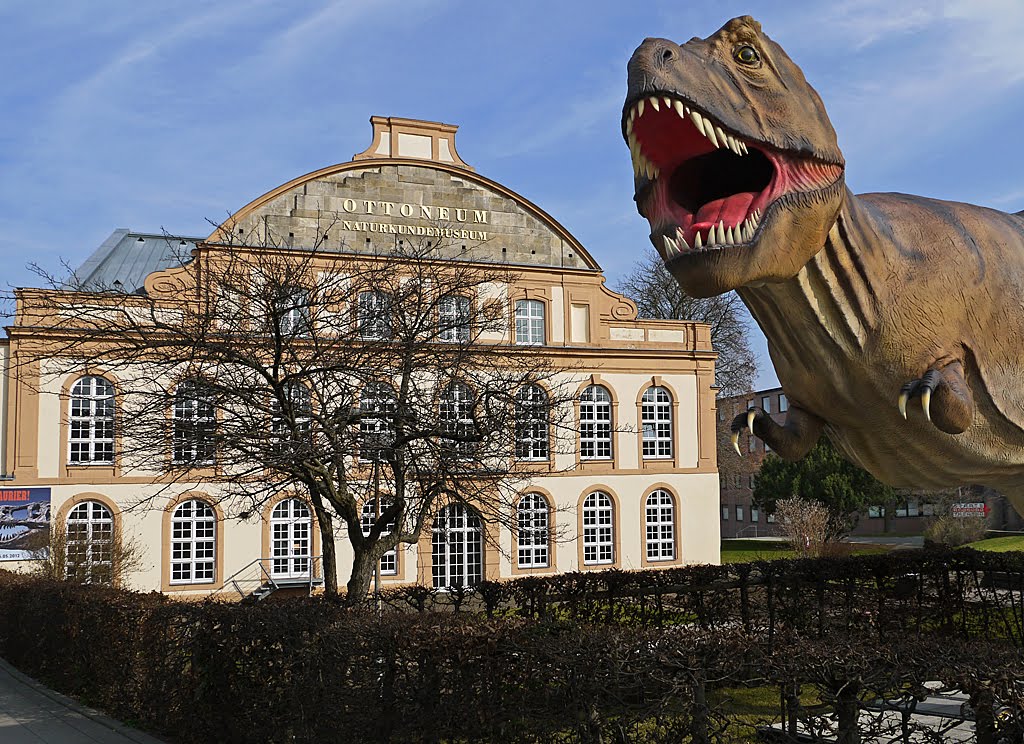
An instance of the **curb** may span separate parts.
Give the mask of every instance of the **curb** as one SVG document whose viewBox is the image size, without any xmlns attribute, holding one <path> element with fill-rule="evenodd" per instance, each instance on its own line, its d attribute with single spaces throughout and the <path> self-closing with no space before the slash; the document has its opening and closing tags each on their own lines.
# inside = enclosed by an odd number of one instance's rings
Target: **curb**
<svg viewBox="0 0 1024 744">
<path fill-rule="evenodd" d="M 106 728 L 130 741 L 140 744 L 167 744 L 163 741 L 131 727 L 96 710 L 83 705 L 72 698 L 52 690 L 33 678 L 17 669 L 4 659 L 0 657 L 0 672 L 7 674 L 15 680 L 54 702 Z"/>
</svg>

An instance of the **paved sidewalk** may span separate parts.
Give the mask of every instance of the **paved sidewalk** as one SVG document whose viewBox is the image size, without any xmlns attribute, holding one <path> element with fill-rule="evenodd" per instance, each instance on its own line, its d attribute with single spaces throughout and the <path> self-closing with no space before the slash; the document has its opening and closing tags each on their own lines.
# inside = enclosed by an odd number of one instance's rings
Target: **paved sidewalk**
<svg viewBox="0 0 1024 744">
<path fill-rule="evenodd" d="M 14 668 L 4 660 L 0 658 L 0 743 L 5 744 L 151 744 L 162 744 L 159 740 L 125 725 L 47 688 Z"/>
</svg>

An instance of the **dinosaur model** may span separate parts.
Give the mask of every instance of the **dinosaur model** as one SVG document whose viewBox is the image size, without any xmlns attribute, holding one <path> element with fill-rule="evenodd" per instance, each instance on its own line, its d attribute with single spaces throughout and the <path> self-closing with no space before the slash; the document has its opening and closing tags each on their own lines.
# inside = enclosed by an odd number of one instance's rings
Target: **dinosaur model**
<svg viewBox="0 0 1024 744">
<path fill-rule="evenodd" d="M 680 44 L 657 38 L 646 39 L 630 59 L 622 128 L 633 158 L 637 209 L 650 222 L 652 242 L 684 291 L 699 297 L 737 290 L 768 339 L 769 352 L 790 405 L 783 425 L 758 408 L 752 408 L 732 422 L 733 437 L 745 426 L 785 459 L 801 458 L 824 432 L 849 458 L 889 485 L 930 488 L 979 483 L 1002 491 L 1024 514 L 1024 217 L 977 206 L 894 193 L 854 195 L 845 187 L 843 155 L 821 100 L 799 69 L 753 18 L 733 18 L 712 36 Z"/>
</svg>

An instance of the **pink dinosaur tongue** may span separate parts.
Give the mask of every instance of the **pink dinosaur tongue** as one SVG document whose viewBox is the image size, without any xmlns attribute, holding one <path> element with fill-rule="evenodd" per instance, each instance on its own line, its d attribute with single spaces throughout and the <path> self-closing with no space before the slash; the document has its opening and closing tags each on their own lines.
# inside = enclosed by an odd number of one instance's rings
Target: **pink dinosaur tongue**
<svg viewBox="0 0 1024 744">
<path fill-rule="evenodd" d="M 741 192 L 703 204 L 694 217 L 694 226 L 705 227 L 709 225 L 717 225 L 720 221 L 724 221 L 726 227 L 741 224 L 746 217 L 754 199 L 758 196 L 758 192 Z"/>
</svg>

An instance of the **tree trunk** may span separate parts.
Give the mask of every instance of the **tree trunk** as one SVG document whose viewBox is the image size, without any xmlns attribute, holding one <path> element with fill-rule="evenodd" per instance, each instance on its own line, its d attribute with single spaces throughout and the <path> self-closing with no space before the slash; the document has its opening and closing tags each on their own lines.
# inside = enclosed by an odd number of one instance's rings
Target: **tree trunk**
<svg viewBox="0 0 1024 744">
<path fill-rule="evenodd" d="M 840 691 L 837 699 L 836 710 L 838 721 L 837 744 L 860 744 L 861 738 L 859 724 L 859 712 L 858 687 L 853 682 L 849 682 Z"/>
<path fill-rule="evenodd" d="M 337 560 L 332 516 L 314 499 L 314 508 L 321 539 L 322 565 L 325 596 L 336 597 L 338 593 Z"/>
<path fill-rule="evenodd" d="M 703 680 L 698 679 L 694 681 L 692 688 L 693 696 L 693 712 L 691 718 L 690 736 L 692 744 L 709 744 L 710 740 L 708 733 L 708 717 L 706 693 L 706 688 Z"/>
<path fill-rule="evenodd" d="M 354 554 L 352 570 L 347 585 L 346 605 L 351 606 L 357 605 L 364 601 L 369 591 L 374 574 L 375 562 L 370 551 L 353 547 Z"/>
</svg>

